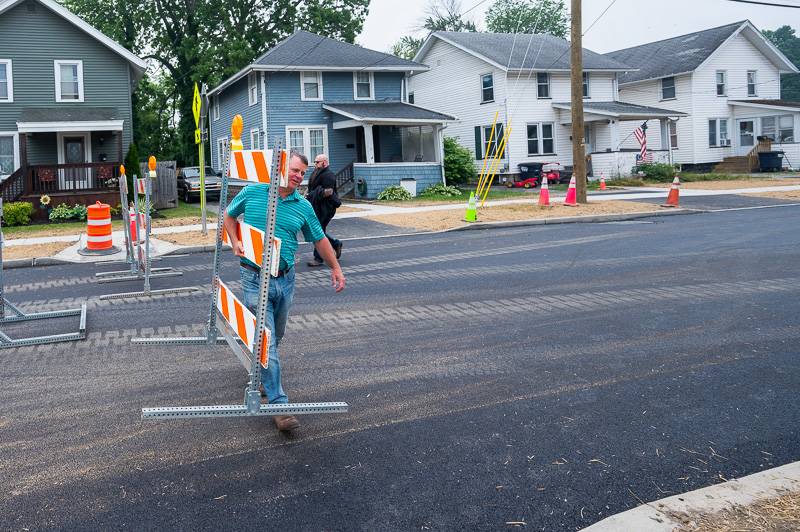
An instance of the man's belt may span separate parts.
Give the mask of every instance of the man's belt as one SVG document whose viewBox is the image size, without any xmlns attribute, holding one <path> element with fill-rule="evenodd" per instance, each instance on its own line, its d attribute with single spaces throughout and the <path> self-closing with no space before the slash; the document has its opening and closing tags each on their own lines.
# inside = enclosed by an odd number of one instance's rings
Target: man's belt
<svg viewBox="0 0 800 532">
<path fill-rule="evenodd" d="M 260 274 L 261 270 L 259 267 L 246 263 L 242 261 L 239 265 L 256 273 Z M 278 278 L 283 276 L 290 271 L 293 267 L 293 266 L 283 270 L 279 270 L 277 276 Z"/>
</svg>

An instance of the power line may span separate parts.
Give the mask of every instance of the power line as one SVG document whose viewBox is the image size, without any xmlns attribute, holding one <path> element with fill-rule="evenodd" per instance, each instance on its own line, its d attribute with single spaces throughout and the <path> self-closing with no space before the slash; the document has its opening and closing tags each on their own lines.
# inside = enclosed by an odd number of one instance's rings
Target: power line
<svg viewBox="0 0 800 532">
<path fill-rule="evenodd" d="M 727 1 L 749 4 L 761 5 L 773 7 L 780 7 L 800 9 L 800 5 L 795 5 L 779 4 L 762 1 L 754 0 L 729 0 Z"/>
</svg>

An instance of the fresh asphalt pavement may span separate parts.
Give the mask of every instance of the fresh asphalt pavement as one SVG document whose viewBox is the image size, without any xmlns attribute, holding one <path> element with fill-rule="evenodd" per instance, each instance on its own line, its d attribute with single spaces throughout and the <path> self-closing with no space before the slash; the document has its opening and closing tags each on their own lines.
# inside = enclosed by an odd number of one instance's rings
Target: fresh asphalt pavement
<svg viewBox="0 0 800 532">
<path fill-rule="evenodd" d="M 51 309 L 88 302 L 88 339 L 81 342 L 0 351 L 0 529 L 141 530 L 187 529 L 346 530 L 503 530 L 522 522 L 534 530 L 574 530 L 639 504 L 798 460 L 800 308 L 800 207 L 784 207 L 645 219 L 632 222 L 521 227 L 350 241 L 342 258 L 349 288 L 334 295 L 326 272 L 305 268 L 309 247 L 302 247 L 294 309 L 281 347 L 285 387 L 292 402 L 347 401 L 350 413 L 302 417 L 302 427 L 289 437 L 276 432 L 269 418 L 142 421 L 141 407 L 241 403 L 246 374 L 228 348 L 132 346 L 131 336 L 199 334 L 208 309 L 206 293 L 123 301 L 97 301 L 97 295 L 141 289 L 134 283 L 94 284 L 93 273 L 111 267 L 86 265 L 13 269 L 5 272 L 6 296 L 24 308 Z M 153 280 L 153 289 L 192 285 L 208 290 L 211 254 L 196 254 L 158 262 L 184 270 L 184 277 Z M 76 321 L 69 318 L 2 330 L 16 334 L 69 331 Z M 222 276 L 238 290 L 236 262 L 226 257 Z"/>
</svg>

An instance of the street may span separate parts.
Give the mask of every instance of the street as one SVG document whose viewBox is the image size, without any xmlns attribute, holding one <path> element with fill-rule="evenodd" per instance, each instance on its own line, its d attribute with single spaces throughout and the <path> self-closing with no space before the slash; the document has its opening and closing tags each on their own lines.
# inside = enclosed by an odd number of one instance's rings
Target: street
<svg viewBox="0 0 800 532">
<path fill-rule="evenodd" d="M 187 529 L 342 530 L 502 530 L 521 525 L 530 530 L 576 530 L 644 502 L 729 480 L 798 459 L 800 308 L 800 207 L 789 205 L 621 222 L 505 228 L 346 241 L 342 261 L 348 284 L 343 294 L 334 294 L 326 269 L 307 269 L 310 246 L 300 246 L 294 307 L 280 351 L 286 392 L 293 402 L 347 401 L 348 414 L 300 417 L 301 427 L 292 437 L 279 434 L 269 418 L 141 421 L 141 407 L 240 403 L 248 375 L 227 347 L 133 346 L 133 336 L 199 334 L 207 317 L 212 254 L 166 258 L 154 266 L 175 266 L 185 276 L 153 280 L 153 289 L 199 285 L 201 292 L 149 299 L 98 301 L 97 295 L 141 290 L 141 283 L 97 284 L 93 274 L 115 267 L 86 265 L 12 269 L 5 272 L 6 297 L 24 309 L 54 309 L 89 302 L 87 341 L 0 351 L 0 529 L 145 530 Z M 239 291 L 237 262 L 226 256 L 221 279 Z M 8 335 L 40 333 L 41 322 L 3 328 Z M 68 317 L 52 322 L 53 332 L 68 332 L 74 323 Z"/>
</svg>

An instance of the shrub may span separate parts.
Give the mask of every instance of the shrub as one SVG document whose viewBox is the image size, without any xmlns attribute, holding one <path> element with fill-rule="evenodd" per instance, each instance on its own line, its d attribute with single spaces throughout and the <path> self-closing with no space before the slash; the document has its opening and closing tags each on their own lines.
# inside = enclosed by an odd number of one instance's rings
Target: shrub
<svg viewBox="0 0 800 532">
<path fill-rule="evenodd" d="M 411 194 L 406 190 L 400 186 L 390 186 L 386 188 L 378 194 L 377 199 L 381 201 L 404 201 L 412 199 Z"/>
<path fill-rule="evenodd" d="M 12 202 L 4 204 L 3 211 L 3 223 L 8 226 L 26 225 L 30 223 L 30 218 L 34 211 L 34 208 L 32 204 L 28 202 Z"/>
<path fill-rule="evenodd" d="M 129 195 L 132 197 L 133 192 L 135 189 L 133 186 L 133 175 L 138 175 L 140 172 L 139 156 L 137 147 L 135 143 L 130 143 L 129 150 L 124 162 L 128 184 Z"/>
<path fill-rule="evenodd" d="M 646 178 L 660 182 L 671 182 L 676 174 L 676 169 L 673 165 L 662 163 L 644 163 L 646 164 L 641 164 L 634 168 L 634 174 L 638 174 L 638 172 L 642 172 Z"/>
<path fill-rule="evenodd" d="M 73 218 L 82 221 L 86 220 L 88 211 L 86 205 L 75 204 L 72 209 L 72 214 Z"/>
<path fill-rule="evenodd" d="M 82 221 L 87 219 L 87 207 L 84 205 L 76 204 L 72 207 L 65 203 L 62 203 L 52 209 L 49 217 L 50 221 L 61 222 L 71 220 L 78 220 Z"/>
<path fill-rule="evenodd" d="M 476 174 L 473 155 L 469 150 L 459 145 L 455 138 L 449 137 L 445 137 L 444 142 L 444 169 L 446 182 L 449 184 L 463 184 L 475 179 Z"/>
<path fill-rule="evenodd" d="M 430 197 L 434 196 L 445 197 L 453 197 L 460 196 L 463 194 L 461 190 L 454 186 L 450 186 L 438 183 L 428 187 L 421 192 L 419 196 L 425 196 Z"/>
</svg>

